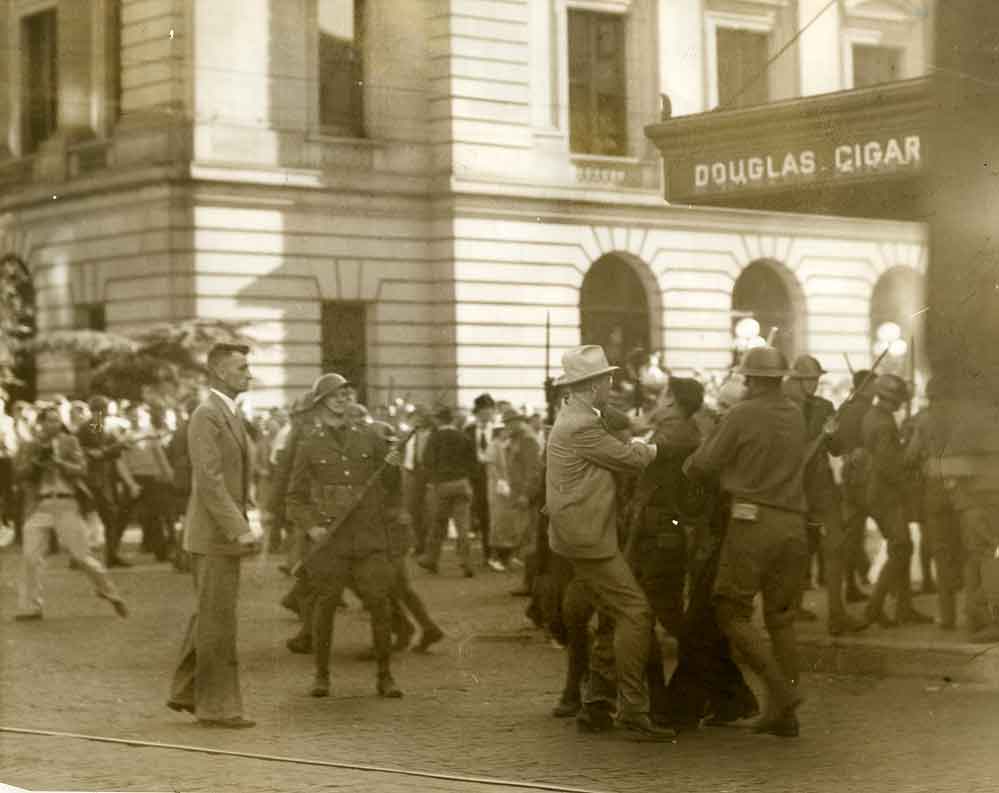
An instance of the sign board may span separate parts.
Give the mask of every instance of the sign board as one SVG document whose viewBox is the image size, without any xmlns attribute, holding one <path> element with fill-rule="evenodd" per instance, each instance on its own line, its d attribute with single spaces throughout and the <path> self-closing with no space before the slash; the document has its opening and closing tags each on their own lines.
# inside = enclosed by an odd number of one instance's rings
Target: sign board
<svg viewBox="0 0 999 793">
<path fill-rule="evenodd" d="M 792 148 L 752 149 L 729 156 L 694 156 L 689 159 L 675 158 L 668 162 L 671 198 L 714 196 L 750 191 L 791 188 L 814 183 L 830 183 L 898 174 L 913 174 L 922 169 L 925 155 L 921 135 L 914 133 L 891 136 L 837 140 L 823 139 L 814 144 Z"/>
</svg>

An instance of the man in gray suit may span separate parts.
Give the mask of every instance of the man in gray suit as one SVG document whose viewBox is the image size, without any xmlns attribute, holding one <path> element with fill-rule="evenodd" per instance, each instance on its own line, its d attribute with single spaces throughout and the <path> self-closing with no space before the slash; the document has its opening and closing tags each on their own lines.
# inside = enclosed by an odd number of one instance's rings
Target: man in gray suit
<svg viewBox="0 0 999 793">
<path fill-rule="evenodd" d="M 250 464 L 247 436 L 234 398 L 249 387 L 248 348 L 242 345 L 216 344 L 208 354 L 210 396 L 194 411 L 188 426 L 192 487 L 185 522 L 185 548 L 191 555 L 197 601 L 184 641 L 181 660 L 176 670 L 167 706 L 174 710 L 193 713 L 202 725 L 231 728 L 247 728 L 256 723 L 243 717 L 236 652 L 237 602 L 241 558 L 257 550 L 256 540 L 245 517 L 249 498 Z"/>
<path fill-rule="evenodd" d="M 653 627 L 651 607 L 619 548 L 616 487 L 613 472 L 639 472 L 657 458 L 657 446 L 636 440 L 626 443 L 610 433 L 601 413 L 610 395 L 614 366 L 609 365 L 603 349 L 592 344 L 567 351 L 563 357 L 564 374 L 557 383 L 570 391 L 569 399 L 558 415 L 548 441 L 546 506 L 550 516 L 549 543 L 553 552 L 570 560 L 576 580 L 591 598 L 601 621 L 590 657 L 590 678 L 585 695 L 584 712 L 580 714 L 580 729 L 604 729 L 604 721 L 582 717 L 593 710 L 594 717 L 607 697 L 596 691 L 596 682 L 617 680 L 617 726 L 638 739 L 671 740 L 676 732 L 653 724 L 649 716 L 649 694 L 645 674 Z"/>
</svg>

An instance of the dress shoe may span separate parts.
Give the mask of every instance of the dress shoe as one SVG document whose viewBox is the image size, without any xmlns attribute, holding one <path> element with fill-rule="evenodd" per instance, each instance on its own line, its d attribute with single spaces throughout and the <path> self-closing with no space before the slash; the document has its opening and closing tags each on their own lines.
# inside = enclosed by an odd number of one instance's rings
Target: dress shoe
<svg viewBox="0 0 999 793">
<path fill-rule="evenodd" d="M 14 618 L 17 622 L 38 621 L 43 620 L 43 614 L 40 610 L 35 612 L 25 612 L 16 614 Z"/>
<path fill-rule="evenodd" d="M 290 568 L 286 563 L 282 563 L 277 566 L 278 571 L 285 575 L 290 577 L 292 574 L 291 566 Z"/>
<path fill-rule="evenodd" d="M 301 612 L 301 609 L 297 599 L 293 597 L 290 592 L 280 599 L 280 605 L 284 608 L 300 616 Z"/>
<path fill-rule="evenodd" d="M 718 709 L 705 720 L 705 725 L 714 727 L 727 726 L 734 722 L 759 716 L 759 708 L 754 706 L 739 708 L 735 707 Z"/>
<path fill-rule="evenodd" d="M 818 621 L 819 619 L 818 615 L 814 612 L 804 607 L 799 607 L 795 613 L 795 621 L 811 622 Z"/>
<path fill-rule="evenodd" d="M 932 624 L 934 619 L 912 607 L 896 613 L 896 619 L 899 624 Z"/>
<path fill-rule="evenodd" d="M 126 603 L 118 596 L 114 596 L 99 592 L 97 596 L 110 602 L 117 615 L 122 618 L 127 618 L 129 615 L 129 610 Z"/>
<path fill-rule="evenodd" d="M 192 704 L 188 704 L 173 700 L 168 700 L 165 705 L 170 709 L 177 712 L 184 712 L 194 714 L 195 712 L 195 706 Z"/>
<path fill-rule="evenodd" d="M 298 635 L 286 641 L 286 648 L 293 653 L 300 654 L 312 654 L 312 647 L 311 640 L 305 636 Z"/>
<path fill-rule="evenodd" d="M 850 633 L 857 633 L 866 629 L 871 624 L 864 620 L 859 620 L 847 614 L 829 618 L 828 625 L 828 631 L 829 635 L 834 636 Z"/>
<path fill-rule="evenodd" d="M 613 728 L 614 721 L 609 709 L 596 705 L 592 705 L 588 706 L 584 705 L 579 710 L 576 716 L 576 724 L 578 732 L 587 733 L 597 733 L 609 731 Z"/>
<path fill-rule="evenodd" d="M 769 734 L 787 738 L 799 736 L 800 728 L 798 720 L 795 714 L 792 712 L 776 718 L 770 718 L 766 717 L 756 722 L 753 726 L 752 731 L 757 734 Z"/>
<path fill-rule="evenodd" d="M 387 698 L 402 698 L 403 693 L 398 687 L 390 674 L 386 673 L 379 675 L 377 682 L 377 692 L 380 697 Z"/>
<path fill-rule="evenodd" d="M 419 642 L 414 648 L 414 652 L 426 653 L 432 645 L 444 639 L 445 635 L 438 626 L 434 625 L 423 631 L 422 635 Z"/>
<path fill-rule="evenodd" d="M 552 715 L 556 718 L 570 718 L 578 715 L 582 707 L 581 701 L 575 700 L 569 700 L 561 699 L 552 711 Z"/>
<path fill-rule="evenodd" d="M 876 613 L 866 612 L 864 618 L 868 624 L 876 624 L 884 628 L 894 628 L 899 626 L 899 622 L 895 619 L 890 617 L 882 611 Z"/>
<path fill-rule="evenodd" d="M 475 572 L 473 568 L 469 567 L 465 567 L 463 572 L 465 578 L 475 578 Z"/>
<path fill-rule="evenodd" d="M 235 717 L 223 719 L 199 719 L 198 723 L 206 727 L 212 727 L 234 729 L 253 728 L 257 722 L 241 717 Z"/>
<path fill-rule="evenodd" d="M 330 696 L 330 683 L 328 678 L 316 677 L 313 682 L 309 692 L 310 696 L 317 698 L 322 698 Z"/>
<path fill-rule="evenodd" d="M 418 557 L 416 561 L 418 566 L 430 573 L 435 574 L 439 573 L 438 565 L 425 557 Z"/>
<path fill-rule="evenodd" d="M 655 724 L 647 714 L 637 714 L 624 717 L 618 717 L 614 722 L 616 728 L 622 732 L 624 736 L 632 740 L 655 742 L 673 742 L 677 735 L 676 730 L 669 727 L 661 727 Z"/>
<path fill-rule="evenodd" d="M 132 562 L 125 559 L 119 556 L 113 556 L 107 563 L 107 568 L 128 568 L 134 566 Z"/>
<path fill-rule="evenodd" d="M 850 603 L 864 602 L 870 599 L 868 595 L 858 588 L 854 587 L 848 589 L 845 595 L 845 600 Z"/>
<path fill-rule="evenodd" d="M 489 568 L 497 572 L 505 572 L 507 568 L 499 559 L 495 558 L 487 559 L 487 564 Z"/>
<path fill-rule="evenodd" d="M 999 643 L 999 625 L 995 624 L 991 624 L 972 633 L 969 637 L 968 642 L 978 644 L 986 644 Z"/>
</svg>

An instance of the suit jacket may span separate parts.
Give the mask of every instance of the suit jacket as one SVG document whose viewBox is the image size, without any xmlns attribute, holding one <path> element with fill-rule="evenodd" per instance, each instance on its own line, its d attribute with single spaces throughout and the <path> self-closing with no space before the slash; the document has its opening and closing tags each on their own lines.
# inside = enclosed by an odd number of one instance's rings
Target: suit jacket
<svg viewBox="0 0 999 793">
<path fill-rule="evenodd" d="M 649 445 L 625 443 L 611 435 L 596 412 L 571 398 L 560 411 L 548 440 L 546 503 L 550 518 L 549 539 L 552 551 L 568 558 L 612 558 L 618 551 L 616 488 L 612 472 L 639 472 L 656 458 L 656 452 Z"/>
<path fill-rule="evenodd" d="M 485 490 L 487 479 L 487 470 L 486 465 L 478 460 L 479 449 L 478 442 L 478 424 L 474 422 L 464 428 L 465 434 L 472 444 L 475 450 L 475 463 L 470 480 L 473 486 Z M 489 442 L 492 443 L 492 425 L 488 429 L 489 435 Z"/>
<path fill-rule="evenodd" d="M 77 439 L 69 433 L 61 433 L 52 440 L 53 449 L 63 464 L 58 473 L 73 491 L 82 513 L 92 509 L 92 494 L 86 483 L 87 466 L 86 459 Z M 23 515 L 27 516 L 33 512 L 38 501 L 38 493 L 43 467 L 37 464 L 37 458 L 42 445 L 36 438 L 22 444 L 15 459 L 15 478 L 20 481 L 23 497 Z"/>
<path fill-rule="evenodd" d="M 235 416 L 217 395 L 213 394 L 192 413 L 188 428 L 188 443 L 191 466 L 191 493 L 186 514 L 185 549 L 193 553 L 215 555 L 241 555 L 246 549 L 237 541 L 240 535 L 250 531 L 246 516 L 249 498 L 250 461 L 248 440 L 240 417 Z"/>
</svg>

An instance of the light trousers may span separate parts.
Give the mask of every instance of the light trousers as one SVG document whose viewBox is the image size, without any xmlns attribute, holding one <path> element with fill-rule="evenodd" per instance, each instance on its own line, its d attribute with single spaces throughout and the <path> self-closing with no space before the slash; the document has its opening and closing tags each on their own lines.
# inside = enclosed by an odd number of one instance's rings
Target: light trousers
<svg viewBox="0 0 999 793">
<path fill-rule="evenodd" d="M 42 572 L 45 566 L 45 556 L 49 546 L 52 530 L 56 533 L 60 544 L 78 564 L 80 569 L 93 583 L 98 593 L 112 599 L 118 599 L 118 593 L 105 568 L 92 553 L 88 541 L 88 530 L 75 498 L 68 497 L 41 499 L 23 526 L 23 554 L 22 573 L 19 589 L 19 610 L 23 613 L 41 612 L 43 607 L 43 591 Z"/>
</svg>

